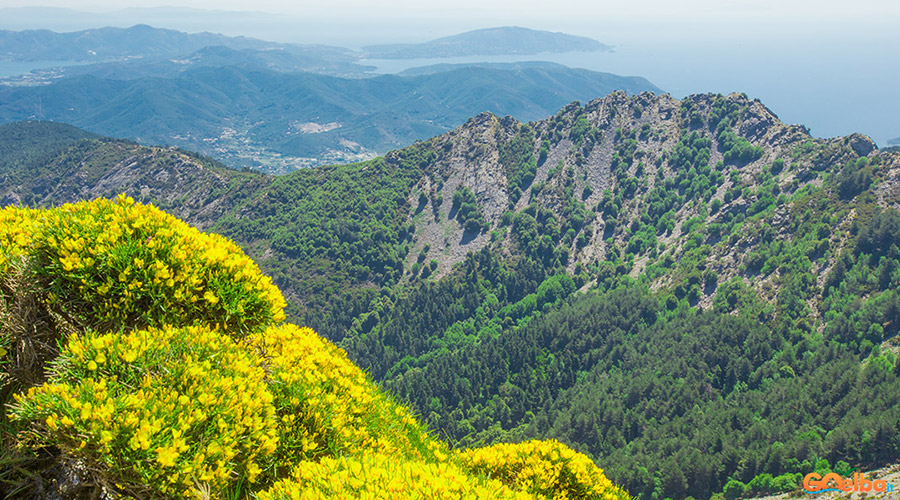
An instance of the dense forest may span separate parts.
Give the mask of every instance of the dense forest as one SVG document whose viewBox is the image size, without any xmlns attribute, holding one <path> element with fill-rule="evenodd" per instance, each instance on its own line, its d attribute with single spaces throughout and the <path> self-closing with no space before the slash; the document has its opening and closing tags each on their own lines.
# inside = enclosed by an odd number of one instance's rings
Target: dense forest
<svg viewBox="0 0 900 500">
<path fill-rule="evenodd" d="M 803 127 L 784 125 L 760 103 L 737 94 L 692 96 L 678 102 L 668 96 L 615 94 L 584 105 L 575 102 L 546 120 L 526 124 L 481 114 L 456 130 L 368 162 L 300 171 L 277 177 L 229 171 L 212 164 L 162 185 L 137 175 L 116 183 L 124 165 L 149 154 L 140 171 L 157 172 L 164 161 L 184 170 L 202 160 L 171 149 L 154 150 L 93 138 L 72 137 L 69 151 L 48 161 L 53 167 L 90 168 L 104 189 L 139 194 L 189 221 L 236 239 L 285 293 L 291 321 L 311 326 L 341 347 L 383 387 L 409 402 L 431 429 L 458 446 L 553 437 L 592 457 L 613 480 L 641 499 L 736 497 L 794 490 L 805 472 L 879 466 L 896 460 L 900 450 L 900 384 L 896 341 L 900 326 L 900 155 L 879 150 L 862 135 L 816 141 Z M 29 204 L 65 202 L 69 192 L 31 189 Z M 54 168 L 40 170 L 28 186 L 46 185 L 54 174 Z M 186 203 L 191 192 L 202 192 L 208 203 Z M 4 188 L 4 200 L 25 195 Z"/>
</svg>

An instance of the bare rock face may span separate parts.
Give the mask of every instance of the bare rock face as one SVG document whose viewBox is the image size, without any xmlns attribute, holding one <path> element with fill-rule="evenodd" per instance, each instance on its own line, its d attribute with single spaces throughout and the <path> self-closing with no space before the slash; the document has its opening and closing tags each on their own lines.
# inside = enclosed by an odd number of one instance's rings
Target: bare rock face
<svg viewBox="0 0 900 500">
<path fill-rule="evenodd" d="M 738 93 L 725 96 L 713 94 L 693 95 L 679 101 L 667 94 L 644 93 L 634 96 L 618 91 L 585 104 L 571 103 L 552 117 L 526 125 L 533 134 L 531 158 L 536 164 L 534 179 L 515 200 L 509 170 L 500 165 L 498 152 L 515 140 L 523 125 L 510 117 L 500 118 L 481 113 L 458 129 L 434 139 L 436 148 L 445 152 L 432 167 L 434 174 L 418 186 L 432 200 L 445 199 L 444 207 L 429 206 L 438 216 L 424 224 L 420 221 L 410 259 L 427 248 L 427 258 L 441 261 L 439 275 L 448 271 L 470 251 L 476 251 L 491 243 L 487 230 L 472 238 L 464 238 L 458 224 L 448 222 L 449 201 L 457 188 L 467 187 L 476 195 L 490 229 L 506 231 L 501 220 L 505 212 L 518 213 L 530 206 L 549 211 L 559 220 L 567 219 L 574 204 L 580 204 L 590 214 L 584 226 L 576 231 L 582 243 L 568 242 L 568 268 L 591 265 L 605 258 L 610 251 L 622 251 L 646 210 L 646 196 L 658 185 L 681 174 L 672 159 L 682 139 L 691 133 L 710 141 L 707 168 L 721 172 L 725 179 L 705 203 L 686 203 L 675 213 L 674 232 L 658 235 L 658 241 L 677 248 L 685 237 L 679 229 L 687 220 L 704 213 L 708 223 L 746 213 L 759 198 L 755 195 L 728 197 L 730 191 L 752 188 L 765 175 L 774 175 L 778 193 L 790 193 L 809 183 L 819 183 L 822 170 L 874 153 L 876 145 L 867 137 L 857 134 L 842 139 L 814 140 L 805 126 L 785 124 L 761 102 Z M 725 145 L 718 142 L 723 127 L 732 129 L 746 147 L 756 148 L 749 160 L 727 161 Z M 620 189 L 623 181 L 634 183 L 623 200 L 614 226 L 609 224 L 610 218 L 599 212 L 600 202 Z M 738 253 L 725 257 L 719 272 L 724 280 L 734 274 L 743 256 Z M 502 239 L 497 251 L 516 253 L 514 238 Z M 707 206 L 714 198 L 720 206 L 717 213 L 708 214 Z M 769 174 L 772 163 L 779 162 L 779 171 Z M 635 265 L 633 273 L 640 272 L 640 265 Z"/>
<path fill-rule="evenodd" d="M 867 156 L 874 151 L 877 147 L 874 141 L 867 136 L 858 133 L 854 133 L 846 138 L 845 140 L 849 147 L 858 155 L 862 157 Z"/>
<path fill-rule="evenodd" d="M 271 181 L 272 176 L 235 172 L 223 166 L 213 167 L 177 149 L 154 147 L 144 147 L 129 143 L 115 142 L 99 142 L 92 147 L 70 152 L 47 168 L 47 174 L 30 180 L 27 185 L 0 185 L 0 205 L 25 204 L 36 206 L 55 205 L 100 197 L 114 198 L 121 193 L 125 193 L 140 201 L 151 202 L 202 229 L 207 229 L 230 209 L 227 193 L 235 184 L 236 177 L 247 187 L 261 187 Z"/>
<path fill-rule="evenodd" d="M 767 108 L 760 101 L 753 101 L 747 104 L 745 96 L 743 99 L 735 98 L 744 102 L 748 107 L 748 112 L 743 122 L 739 128 L 741 134 L 752 141 L 756 140 L 760 140 L 766 137 L 772 128 L 778 124 L 778 117 Z M 728 97 L 733 98 L 734 94 Z"/>
</svg>

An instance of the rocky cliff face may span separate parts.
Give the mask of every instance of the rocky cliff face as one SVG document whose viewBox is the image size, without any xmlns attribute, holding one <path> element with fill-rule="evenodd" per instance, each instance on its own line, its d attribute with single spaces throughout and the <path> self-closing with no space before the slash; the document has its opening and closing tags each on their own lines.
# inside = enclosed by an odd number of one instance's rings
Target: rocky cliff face
<svg viewBox="0 0 900 500">
<path fill-rule="evenodd" d="M 572 235 L 551 235 L 567 257 L 563 263 L 571 273 L 619 257 L 628 262 L 629 273 L 635 277 L 659 259 L 678 259 L 689 234 L 685 224 L 694 218 L 697 225 L 725 224 L 761 212 L 767 199 L 783 200 L 803 189 L 813 189 L 846 165 L 861 160 L 878 163 L 877 186 L 872 193 L 881 207 L 898 205 L 900 155 L 881 153 L 870 138 L 857 134 L 847 137 L 821 140 L 812 138 L 804 126 L 785 124 L 763 104 L 742 94 L 690 96 L 680 101 L 667 95 L 642 94 L 631 97 L 620 91 L 583 105 L 571 104 L 552 117 L 528 124 L 483 113 L 458 129 L 432 140 L 431 147 L 440 154 L 410 195 L 410 206 L 415 207 L 419 198 L 428 202 L 409 218 L 418 228 L 408 262 L 409 266 L 421 251 L 439 262 L 439 273 L 446 273 L 470 251 L 477 251 L 499 239 L 498 251 L 520 255 L 522 242 L 516 237 L 497 237 L 511 230 L 510 217 L 527 210 L 533 216 L 548 210 L 562 228 L 576 206 L 584 209 L 585 220 Z M 721 281 L 738 274 L 745 253 L 757 242 L 742 239 L 734 245 L 719 245 L 708 258 Z M 473 234 L 454 218 L 453 194 L 464 187 L 474 194 L 488 229 Z M 783 206 L 764 222 L 787 235 L 790 206 Z M 659 229 L 652 248 L 631 243 L 636 233 L 649 224 Z M 504 148 L 525 141 L 528 147 L 511 163 L 502 159 Z M 531 163 L 534 179 L 520 185 L 521 196 L 517 196 L 515 175 Z M 720 237 L 706 237 L 700 244 L 716 244 Z M 672 277 L 659 277 L 655 287 L 671 281 Z M 834 249 L 840 249 L 842 236 L 835 236 Z M 842 228 L 853 221 L 841 221 Z"/>
<path fill-rule="evenodd" d="M 235 200 L 230 195 L 232 189 L 258 190 L 271 181 L 271 176 L 234 171 L 207 159 L 173 148 L 145 147 L 126 142 L 99 140 L 85 140 L 71 146 L 20 184 L 5 183 L 0 188 L 0 206 L 12 205 L 49 206 L 102 197 L 113 198 L 123 192 L 144 203 L 153 203 L 203 229 L 209 228 L 219 217 L 230 211 Z"/>
</svg>

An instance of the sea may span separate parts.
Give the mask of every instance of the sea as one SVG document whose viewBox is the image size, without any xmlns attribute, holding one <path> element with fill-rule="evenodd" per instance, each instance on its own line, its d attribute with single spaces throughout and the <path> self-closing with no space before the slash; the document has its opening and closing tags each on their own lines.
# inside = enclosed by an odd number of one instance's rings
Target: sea
<svg viewBox="0 0 900 500">
<path fill-rule="evenodd" d="M 27 62 L 7 61 L 0 60 L 0 78 L 24 75 L 29 73 L 34 70 L 54 68 L 63 66 L 72 65 L 72 61 L 31 61 Z"/>
<path fill-rule="evenodd" d="M 725 40 L 718 43 L 679 41 L 668 44 L 635 40 L 615 46 L 612 52 L 567 53 L 561 54 L 547 53 L 524 56 L 474 57 L 397 60 L 363 60 L 362 63 L 377 67 L 375 73 L 395 73 L 414 67 L 446 63 L 548 61 L 572 67 L 627 76 L 642 76 L 677 99 L 696 93 L 724 93 L 741 92 L 760 100 L 785 123 L 806 125 L 816 137 L 842 136 L 857 132 L 869 135 L 880 145 L 900 136 L 900 80 L 900 53 L 890 48 L 836 40 L 811 44 L 804 40 L 755 41 Z"/>
</svg>

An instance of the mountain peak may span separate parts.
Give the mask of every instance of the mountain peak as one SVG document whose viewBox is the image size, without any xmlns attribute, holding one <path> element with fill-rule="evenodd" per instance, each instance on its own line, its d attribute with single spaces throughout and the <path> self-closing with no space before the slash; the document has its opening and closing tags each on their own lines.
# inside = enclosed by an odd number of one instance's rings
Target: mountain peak
<svg viewBox="0 0 900 500">
<path fill-rule="evenodd" d="M 565 243 L 565 266 L 570 272 L 578 265 L 588 266 L 628 247 L 632 234 L 647 208 L 645 198 L 674 179 L 676 184 L 688 176 L 708 176 L 702 192 L 678 191 L 685 199 L 671 212 L 674 228 L 705 211 L 713 221 L 722 213 L 747 208 L 754 198 L 734 199 L 733 193 L 766 178 L 774 163 L 780 165 L 774 178 L 781 193 L 792 193 L 821 175 L 823 168 L 870 155 L 876 148 L 871 139 L 860 134 L 829 140 L 814 140 L 803 125 L 786 125 L 760 101 L 741 93 L 690 95 L 680 101 L 667 94 L 642 93 L 630 96 L 620 90 L 585 104 L 574 101 L 549 118 L 529 123 L 484 112 L 470 119 L 460 128 L 427 142 L 439 155 L 428 167 L 428 176 L 417 185 L 430 200 L 421 212 L 434 214 L 421 220 L 417 239 L 427 245 L 426 259 L 437 259 L 440 270 L 449 270 L 469 253 L 490 244 L 489 231 L 469 233 L 463 225 L 447 224 L 454 216 L 454 206 L 433 201 L 451 199 L 458 190 L 466 189 L 473 193 L 485 227 L 502 227 L 506 211 L 517 213 L 533 205 L 552 212 L 559 221 L 567 219 L 572 206 L 580 206 L 589 213 L 577 234 L 584 230 L 584 241 Z M 677 232 L 660 238 L 670 246 L 686 235 Z M 714 218 L 706 208 L 714 199 L 721 208 Z M 634 274 L 643 270 L 639 251 L 635 257 Z M 618 209 L 607 208 L 615 195 Z M 513 245 L 514 238 L 505 240 L 500 246 Z M 722 269 L 723 276 L 735 271 Z"/>
</svg>

